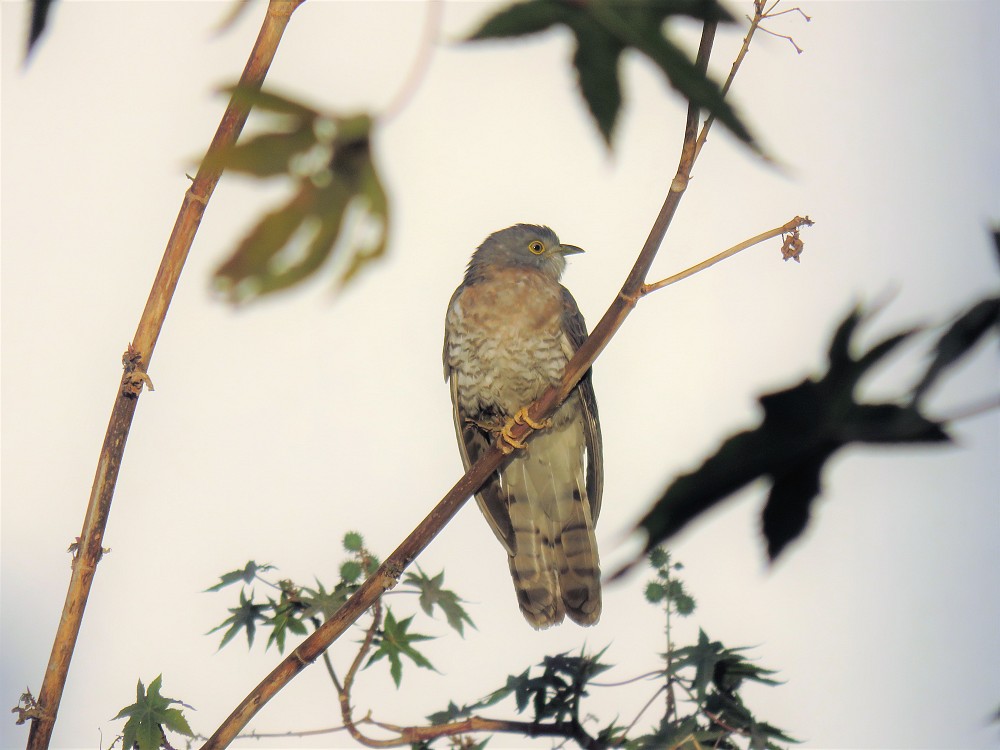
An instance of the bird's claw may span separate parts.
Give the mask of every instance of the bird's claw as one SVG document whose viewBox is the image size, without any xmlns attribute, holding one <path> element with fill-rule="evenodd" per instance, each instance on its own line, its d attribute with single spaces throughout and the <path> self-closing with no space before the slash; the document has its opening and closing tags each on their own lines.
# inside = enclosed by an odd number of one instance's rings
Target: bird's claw
<svg viewBox="0 0 1000 750">
<path fill-rule="evenodd" d="M 508 455 L 516 449 L 522 449 L 526 448 L 526 443 L 513 437 L 512 430 L 515 425 L 526 425 L 535 430 L 546 429 L 552 425 L 552 419 L 534 420 L 528 413 L 527 407 L 522 407 L 513 417 L 509 417 L 499 432 L 498 444 L 503 454 Z"/>
<path fill-rule="evenodd" d="M 515 418 L 508 418 L 498 434 L 498 446 L 504 455 L 509 455 L 516 449 L 524 449 L 526 444 L 516 438 L 511 434 L 511 430 L 517 422 Z"/>
<path fill-rule="evenodd" d="M 497 436 L 497 444 L 504 455 L 509 455 L 515 450 L 526 448 L 526 443 L 512 435 L 513 428 L 518 425 L 527 425 L 533 430 L 539 430 L 551 427 L 553 421 L 549 418 L 540 421 L 533 419 L 528 413 L 527 407 L 523 407 L 512 417 L 507 417 L 501 426 L 498 421 L 484 421 L 468 418 L 465 421 Z"/>
<path fill-rule="evenodd" d="M 526 424 L 534 430 L 539 430 L 548 428 L 552 426 L 552 420 L 548 418 L 538 421 L 530 417 L 527 407 L 523 407 L 513 416 L 513 422 L 517 424 Z"/>
</svg>

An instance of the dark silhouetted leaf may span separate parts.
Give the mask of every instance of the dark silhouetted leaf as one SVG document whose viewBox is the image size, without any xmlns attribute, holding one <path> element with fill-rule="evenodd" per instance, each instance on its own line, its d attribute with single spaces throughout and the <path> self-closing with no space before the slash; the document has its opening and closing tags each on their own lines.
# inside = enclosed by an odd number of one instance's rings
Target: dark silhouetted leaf
<svg viewBox="0 0 1000 750">
<path fill-rule="evenodd" d="M 572 11 L 567 8 L 568 4 L 559 0 L 534 0 L 530 2 L 516 3 L 499 11 L 484 22 L 477 31 L 468 38 L 469 41 L 522 36 L 543 31 L 558 23 L 567 23 L 567 19 L 572 16 Z"/>
<path fill-rule="evenodd" d="M 716 0 L 645 0 L 627 3 L 571 3 L 558 0 L 531 0 L 502 9 L 484 22 L 468 41 L 515 37 L 541 32 L 561 23 L 574 34 L 576 45 L 573 60 L 581 92 L 605 141 L 611 143 L 614 127 L 622 102 L 618 63 L 622 53 L 631 48 L 651 59 L 663 72 L 672 86 L 691 102 L 713 115 L 741 140 L 757 149 L 753 136 L 725 99 L 719 86 L 696 67 L 693 61 L 664 35 L 663 24 L 670 16 L 680 15 L 720 22 L 733 21 L 732 16 Z"/>
<path fill-rule="evenodd" d="M 31 56 L 36 44 L 47 27 L 48 16 L 55 0 L 32 0 L 32 8 L 25 55 L 26 60 Z"/>
<path fill-rule="evenodd" d="M 1000 296 L 982 300 L 975 304 L 959 317 L 942 335 L 935 346 L 934 357 L 921 381 L 915 388 L 913 394 L 913 401 L 918 402 L 941 374 L 960 359 L 974 347 L 984 335 L 992 329 L 1000 334 Z"/>
<path fill-rule="evenodd" d="M 854 396 L 858 383 L 870 370 L 911 335 L 909 331 L 887 338 L 856 358 L 851 352 L 851 339 L 863 317 L 857 309 L 845 318 L 831 340 L 828 369 L 822 378 L 806 380 L 792 388 L 760 397 L 764 418 L 760 427 L 732 436 L 694 472 L 676 478 L 639 524 L 648 533 L 647 550 L 681 530 L 689 521 L 760 477 L 771 480 L 771 490 L 761 518 L 770 558 L 774 559 L 807 525 L 813 501 L 820 494 L 822 469 L 839 450 L 853 443 L 902 444 L 947 441 L 943 426 L 923 416 L 914 405 L 857 403 Z"/>
</svg>

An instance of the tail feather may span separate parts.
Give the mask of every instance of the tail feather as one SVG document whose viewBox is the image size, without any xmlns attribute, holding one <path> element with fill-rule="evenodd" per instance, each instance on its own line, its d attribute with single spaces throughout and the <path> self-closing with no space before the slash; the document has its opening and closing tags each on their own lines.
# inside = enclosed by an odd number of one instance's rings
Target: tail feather
<svg viewBox="0 0 1000 750">
<path fill-rule="evenodd" d="M 509 563 L 521 611 L 532 626 L 541 629 L 560 623 L 566 615 L 581 625 L 590 625 L 598 621 L 601 610 L 600 569 L 593 521 L 586 492 L 583 457 L 584 438 L 579 424 L 573 421 L 535 436 L 525 453 L 512 460 L 501 473 L 514 533 L 514 544 Z"/>
</svg>

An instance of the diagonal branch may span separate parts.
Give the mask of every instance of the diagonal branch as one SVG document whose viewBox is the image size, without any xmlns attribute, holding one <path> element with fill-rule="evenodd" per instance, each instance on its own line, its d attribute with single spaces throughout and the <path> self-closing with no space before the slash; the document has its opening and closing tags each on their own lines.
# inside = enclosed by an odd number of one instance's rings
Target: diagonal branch
<svg viewBox="0 0 1000 750">
<path fill-rule="evenodd" d="M 102 543 L 125 445 L 143 384 L 150 385 L 146 372 L 171 299 L 206 206 L 223 171 L 219 168 L 202 166 L 186 192 L 133 340 L 123 358 L 124 372 L 117 393 L 101 452 L 77 550 L 73 559 L 71 580 L 38 699 L 38 715 L 33 718 L 27 744 L 28 750 L 43 750 L 48 747 L 96 568 L 102 554 Z M 304 0 L 270 0 L 264 21 L 241 78 L 241 86 L 260 87 L 273 59 L 280 39 L 293 11 Z M 249 107 L 231 99 L 208 151 L 214 153 L 235 143 L 248 117 Z"/>
<path fill-rule="evenodd" d="M 367 578 L 346 603 L 270 672 L 241 702 L 203 746 L 201 750 L 220 750 L 228 745 L 270 698 L 315 660 L 388 590 L 394 587 L 405 568 L 422 552 L 471 496 L 500 466 L 507 457 L 494 445 L 483 455 L 438 503 L 430 513 L 386 559 L 374 574 Z M 668 193 L 646 241 L 622 288 L 603 317 L 567 365 L 560 383 L 547 389 L 528 409 L 534 421 L 542 421 L 555 411 L 587 371 L 642 296 L 642 285 L 685 191 L 695 161 L 699 110 L 693 105 L 689 105 L 680 161 Z M 701 71 L 706 71 L 717 26 L 716 22 L 705 22 L 696 63 Z M 515 424 L 511 431 L 516 440 L 524 440 L 534 431 L 526 424 Z"/>
</svg>

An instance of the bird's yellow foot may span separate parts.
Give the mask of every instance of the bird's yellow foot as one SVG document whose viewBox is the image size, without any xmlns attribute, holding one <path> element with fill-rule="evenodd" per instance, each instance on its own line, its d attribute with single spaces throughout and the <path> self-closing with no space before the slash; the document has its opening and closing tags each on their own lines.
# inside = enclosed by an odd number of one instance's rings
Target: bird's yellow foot
<svg viewBox="0 0 1000 750">
<path fill-rule="evenodd" d="M 552 419 L 547 419 L 540 421 L 535 420 L 528 415 L 527 407 L 523 407 L 512 417 L 508 417 L 504 424 L 499 431 L 498 442 L 500 448 L 505 454 L 509 454 L 515 449 L 524 449 L 527 445 L 513 436 L 512 431 L 515 425 L 527 425 L 534 430 L 540 430 L 552 426 Z"/>
<path fill-rule="evenodd" d="M 548 428 L 552 426 L 552 420 L 548 418 L 541 421 L 537 421 L 531 418 L 526 407 L 522 407 L 513 417 L 513 422 L 517 424 L 526 424 L 534 430 L 539 430 Z"/>
</svg>

